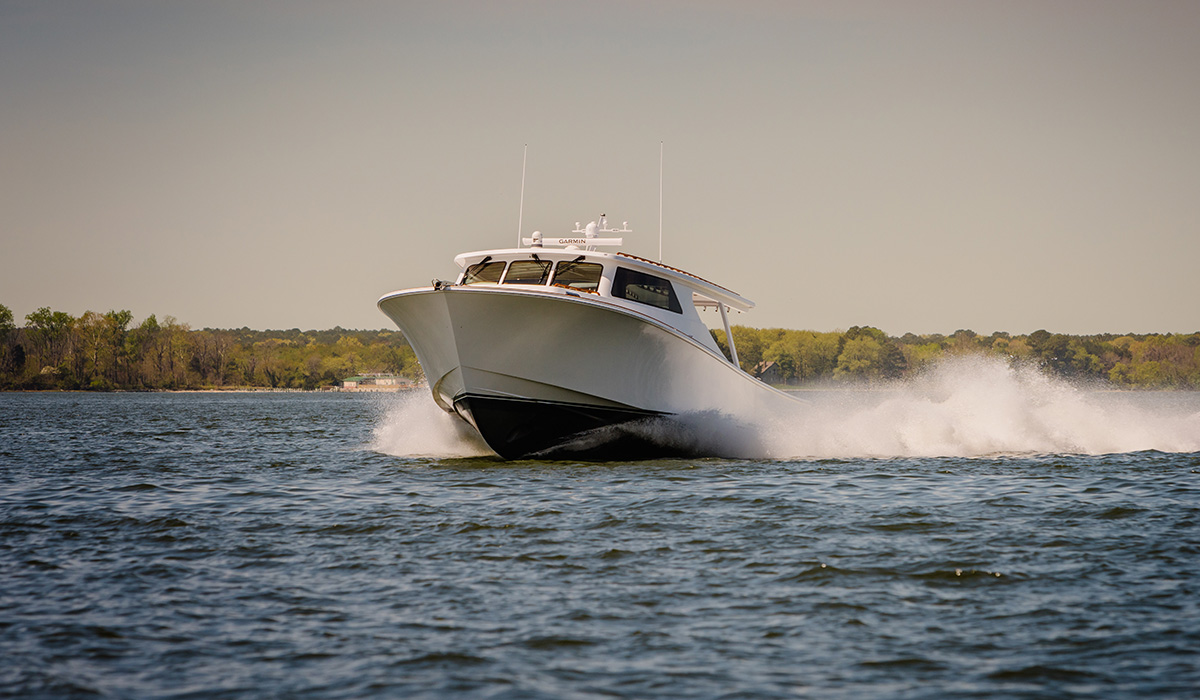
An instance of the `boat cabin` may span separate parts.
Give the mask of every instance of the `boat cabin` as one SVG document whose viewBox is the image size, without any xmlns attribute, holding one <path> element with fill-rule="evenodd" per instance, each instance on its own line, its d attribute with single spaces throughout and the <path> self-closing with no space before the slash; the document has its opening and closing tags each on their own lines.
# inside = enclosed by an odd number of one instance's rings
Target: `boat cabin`
<svg viewBox="0 0 1200 700">
<path fill-rule="evenodd" d="M 593 236 L 544 240 L 536 232 L 533 238 L 525 240 L 531 247 L 464 253 L 454 259 L 463 270 L 454 284 L 466 286 L 490 285 L 504 288 L 510 285 L 522 285 L 522 290 L 536 285 L 548 293 L 579 297 L 592 294 L 600 301 L 611 303 L 650 317 L 685 334 L 712 351 L 722 354 L 706 325 L 700 318 L 697 310 L 716 308 L 720 313 L 727 338 L 732 340 L 726 308 L 746 311 L 755 306 L 752 302 L 729 290 L 679 269 L 626 253 L 611 253 L 593 250 L 595 245 L 610 245 L 623 239 L 600 239 Z M 736 350 L 730 341 L 733 364 L 737 364 Z M 545 243 L 565 246 L 560 248 L 546 248 Z M 594 233 L 594 224 L 589 224 L 589 232 Z"/>
</svg>

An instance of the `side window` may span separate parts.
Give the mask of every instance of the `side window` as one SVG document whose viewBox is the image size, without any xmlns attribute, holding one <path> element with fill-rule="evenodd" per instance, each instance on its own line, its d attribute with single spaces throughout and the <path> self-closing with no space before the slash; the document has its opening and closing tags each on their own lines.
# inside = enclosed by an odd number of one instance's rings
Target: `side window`
<svg viewBox="0 0 1200 700">
<path fill-rule="evenodd" d="M 512 261 L 509 267 L 508 272 L 504 279 L 504 284 L 521 284 L 540 285 L 545 284 L 548 278 L 551 265 L 550 261 L 528 260 Z"/>
<path fill-rule="evenodd" d="M 668 310 L 677 313 L 682 313 L 681 305 L 669 281 L 660 277 L 624 268 L 618 268 L 614 277 L 612 296 L 626 299 Z"/>
<path fill-rule="evenodd" d="M 556 266 L 553 281 L 553 285 L 566 287 L 582 291 L 597 292 L 603 268 L 602 264 L 570 261 L 559 261 Z"/>
<path fill-rule="evenodd" d="M 467 285 L 485 283 L 498 283 L 503 273 L 505 265 L 504 261 L 495 261 L 493 262 L 482 262 L 468 267 L 464 275 L 462 284 Z"/>
</svg>

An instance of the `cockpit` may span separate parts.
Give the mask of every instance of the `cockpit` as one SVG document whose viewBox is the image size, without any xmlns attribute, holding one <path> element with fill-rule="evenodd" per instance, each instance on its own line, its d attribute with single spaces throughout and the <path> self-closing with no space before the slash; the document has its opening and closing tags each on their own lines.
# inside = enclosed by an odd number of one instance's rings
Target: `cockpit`
<svg viewBox="0 0 1200 700">
<path fill-rule="evenodd" d="M 459 284 L 466 285 L 491 284 L 518 284 L 562 287 L 573 291 L 599 294 L 605 265 L 586 261 L 584 256 L 555 262 L 541 259 L 535 254 L 531 259 L 495 260 L 489 256 L 465 269 Z M 678 294 L 668 279 L 626 267 L 615 266 L 609 293 L 615 298 L 628 300 L 676 313 L 682 313 L 682 306 Z"/>
</svg>

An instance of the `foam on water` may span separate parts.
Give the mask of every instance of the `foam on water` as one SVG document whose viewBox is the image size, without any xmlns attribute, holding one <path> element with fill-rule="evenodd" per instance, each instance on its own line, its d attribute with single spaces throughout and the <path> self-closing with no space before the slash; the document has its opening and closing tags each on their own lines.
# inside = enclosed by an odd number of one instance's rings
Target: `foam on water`
<svg viewBox="0 0 1200 700">
<path fill-rule="evenodd" d="M 909 381 L 874 389 L 800 392 L 806 400 L 792 411 L 759 416 L 748 426 L 708 412 L 682 418 L 683 428 L 650 421 L 630 428 L 665 446 L 686 441 L 704 454 L 758 459 L 893 457 L 964 457 L 1003 454 L 1106 454 L 1153 450 L 1184 453 L 1200 451 L 1200 394 L 1193 392 L 1163 393 L 1103 391 L 1076 386 L 1030 367 L 1014 366 L 1000 358 L 968 357 L 948 359 Z M 373 449 L 396 456 L 467 457 L 493 454 L 474 432 L 436 406 L 426 390 L 398 394 L 374 431 Z"/>
<path fill-rule="evenodd" d="M 456 417 L 446 413 L 436 405 L 428 390 L 422 389 L 389 395 L 383 416 L 373 431 L 372 450 L 386 454 L 410 457 L 454 458 L 493 455 L 492 451 L 472 429 Z"/>
<path fill-rule="evenodd" d="M 810 403 L 787 416 L 774 416 L 763 422 L 764 447 L 772 458 L 792 458 L 980 456 L 998 454 L 1101 454 L 1156 450 L 1167 452 L 1200 452 L 1200 407 L 1194 394 L 1160 394 L 1102 391 L 1078 387 L 1031 367 L 1014 366 L 999 358 L 967 357 L 946 360 L 920 376 L 880 391 L 811 393 Z"/>
</svg>

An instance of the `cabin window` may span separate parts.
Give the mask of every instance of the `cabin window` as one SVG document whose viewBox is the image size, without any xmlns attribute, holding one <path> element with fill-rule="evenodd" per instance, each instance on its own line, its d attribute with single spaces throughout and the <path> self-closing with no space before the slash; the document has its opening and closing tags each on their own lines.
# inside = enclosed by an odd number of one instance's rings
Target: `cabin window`
<svg viewBox="0 0 1200 700">
<path fill-rule="evenodd" d="M 574 261 L 559 261 L 556 267 L 553 280 L 553 285 L 589 292 L 597 292 L 603 269 L 602 264 Z"/>
<path fill-rule="evenodd" d="M 510 284 L 520 284 L 541 285 L 547 282 L 551 266 L 550 261 L 530 260 L 520 260 L 511 262 L 503 283 Z"/>
<path fill-rule="evenodd" d="M 501 261 L 494 261 L 492 262 L 482 262 L 468 267 L 464 275 L 462 284 L 467 285 L 486 283 L 499 283 L 504 270 L 505 262 Z"/>
<path fill-rule="evenodd" d="M 614 278 L 612 292 L 612 296 L 626 299 L 668 310 L 677 313 L 682 313 L 682 309 L 673 287 L 667 279 L 625 268 L 618 267 Z"/>
</svg>

